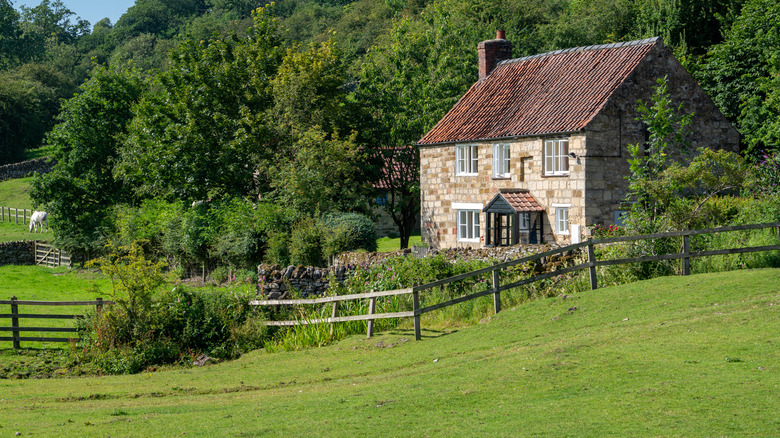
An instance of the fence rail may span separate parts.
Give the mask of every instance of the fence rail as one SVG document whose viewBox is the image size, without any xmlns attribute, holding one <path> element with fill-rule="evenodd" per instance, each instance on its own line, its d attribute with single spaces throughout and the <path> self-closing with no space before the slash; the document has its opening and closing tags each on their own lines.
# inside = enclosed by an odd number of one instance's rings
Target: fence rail
<svg viewBox="0 0 780 438">
<path fill-rule="evenodd" d="M 110 305 L 115 303 L 99 298 L 93 301 L 41 301 L 19 300 L 14 296 L 9 300 L 0 300 L 0 305 L 10 305 L 11 313 L 0 313 L 0 320 L 11 319 L 11 327 L 0 326 L 0 332 L 11 332 L 12 336 L 0 336 L 0 341 L 12 341 L 14 349 L 20 349 L 22 341 L 55 342 L 69 342 L 75 337 L 59 337 L 21 336 L 22 332 L 53 333 L 76 333 L 77 329 L 73 327 L 21 327 L 18 321 L 28 319 L 79 319 L 85 316 L 74 314 L 54 314 L 20 313 L 19 306 L 95 306 L 97 312 L 101 312 L 103 305 Z"/>
<path fill-rule="evenodd" d="M 373 321 L 377 319 L 414 317 L 415 340 L 421 340 L 420 316 L 429 312 L 492 294 L 495 314 L 501 311 L 500 293 L 524 285 L 572 272 L 588 269 L 591 290 L 598 288 L 596 267 L 643 262 L 683 259 L 682 275 L 690 275 L 690 259 L 717 255 L 740 254 L 755 252 L 780 250 L 780 222 L 722 227 L 698 230 L 690 230 L 641 235 L 594 239 L 505 262 L 477 270 L 409 288 L 394 290 L 326 297 L 314 299 L 280 300 L 252 300 L 249 305 L 260 306 L 323 304 L 332 303 L 332 317 L 310 320 L 268 321 L 265 325 L 274 326 L 290 326 L 321 323 L 331 323 L 331 336 L 336 322 L 368 320 L 367 336 L 371 337 L 373 333 Z M 704 251 L 690 251 L 690 236 L 760 229 L 777 228 L 779 244 Z M 682 237 L 682 252 L 619 259 L 603 260 L 596 260 L 595 245 L 602 245 L 669 238 Z M 587 262 L 534 276 L 507 284 L 501 285 L 498 277 L 501 270 L 577 250 L 587 248 Z M 443 286 L 488 273 L 492 273 L 492 287 L 488 289 L 425 307 L 420 307 L 419 292 Z M 412 295 L 412 311 L 374 314 L 377 297 Z M 369 314 L 337 317 L 338 302 L 359 299 L 370 299 Z"/>
<path fill-rule="evenodd" d="M 30 219 L 34 211 L 30 209 L 24 209 L 16 208 L 12 207 L 0 206 L 0 222 L 14 222 L 19 225 L 20 221 L 24 225 L 29 224 Z"/>
</svg>

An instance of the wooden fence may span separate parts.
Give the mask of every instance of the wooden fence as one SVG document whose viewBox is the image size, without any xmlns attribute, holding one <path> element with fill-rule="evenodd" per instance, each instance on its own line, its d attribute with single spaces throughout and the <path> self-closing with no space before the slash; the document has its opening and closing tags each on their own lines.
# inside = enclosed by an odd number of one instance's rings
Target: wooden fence
<svg viewBox="0 0 780 438">
<path fill-rule="evenodd" d="M 14 222 L 19 225 L 20 223 L 24 225 L 29 224 L 30 219 L 33 213 L 33 210 L 8 207 L 0 206 L 0 222 Z"/>
<path fill-rule="evenodd" d="M 11 318 L 11 327 L 0 326 L 0 332 L 11 332 L 12 336 L 0 336 L 0 341 L 11 341 L 15 349 L 21 348 L 21 341 L 56 342 L 68 342 L 75 337 L 43 337 L 39 336 L 27 337 L 21 337 L 22 332 L 53 333 L 76 333 L 77 329 L 73 327 L 21 327 L 18 320 L 31 319 L 74 319 L 83 318 L 83 315 L 71 314 L 55 314 L 19 313 L 19 306 L 95 306 L 97 313 L 101 311 L 103 305 L 112 305 L 113 301 L 104 301 L 101 297 L 93 301 L 33 301 L 19 300 L 14 296 L 9 300 L 0 300 L 0 305 L 10 305 L 11 312 L 7 314 L 0 314 L 0 321 Z"/>
<path fill-rule="evenodd" d="M 71 267 L 72 263 L 71 256 L 65 251 L 45 243 L 36 242 L 35 247 L 35 264 L 52 268 L 63 266 Z"/>
<path fill-rule="evenodd" d="M 414 331 L 416 341 L 421 339 L 420 316 L 429 312 L 492 294 L 494 310 L 497 314 L 501 309 L 500 292 L 512 289 L 535 282 L 588 268 L 591 290 L 598 287 L 596 267 L 642 262 L 683 259 L 682 275 L 690 275 L 690 259 L 694 258 L 718 255 L 741 254 L 754 252 L 780 250 L 780 222 L 772 223 L 723 227 L 700 230 L 691 230 L 600 239 L 593 239 L 514 260 L 496 264 L 492 266 L 440 280 L 404 289 L 327 297 L 311 299 L 275 300 L 258 300 L 250 301 L 250 305 L 262 306 L 332 304 L 331 318 L 309 320 L 267 321 L 266 326 L 289 326 L 322 323 L 331 323 L 331 336 L 334 324 L 340 322 L 368 320 L 367 336 L 371 337 L 373 333 L 373 321 L 377 319 L 410 317 L 414 318 Z M 760 229 L 778 228 L 778 243 L 773 245 L 690 252 L 690 236 Z M 610 260 L 596 260 L 595 246 L 667 238 L 682 237 L 681 252 Z M 502 285 L 499 280 L 499 273 L 503 270 L 553 256 L 560 255 L 583 248 L 587 248 L 587 262 Z M 438 287 L 486 274 L 492 274 L 492 283 L 489 289 L 425 307 L 420 307 L 420 293 Z M 412 311 L 376 314 L 376 298 L 381 297 L 404 295 L 412 295 Z M 337 316 L 339 302 L 359 299 L 369 299 L 369 311 L 366 315 Z"/>
</svg>

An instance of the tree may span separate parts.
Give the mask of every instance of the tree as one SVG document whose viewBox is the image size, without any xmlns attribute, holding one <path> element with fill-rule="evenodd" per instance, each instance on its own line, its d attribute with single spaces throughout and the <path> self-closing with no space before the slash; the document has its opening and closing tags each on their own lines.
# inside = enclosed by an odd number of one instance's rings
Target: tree
<svg viewBox="0 0 780 438">
<path fill-rule="evenodd" d="M 770 0 L 749 0 L 744 6 L 740 15 L 725 35 L 726 40 L 710 49 L 699 77 L 703 87 L 713 99 L 723 114 L 735 123 L 742 136 L 742 141 L 747 151 L 755 157 L 763 150 L 779 150 L 780 126 L 776 121 L 780 110 L 780 99 L 777 89 L 780 66 L 780 3 Z"/>
<path fill-rule="evenodd" d="M 738 155 L 728 151 L 699 148 L 691 159 L 686 138 L 692 115 L 683 113 L 683 106 L 672 106 L 667 89 L 667 79 L 660 78 L 651 99 L 652 105 L 648 107 L 643 101 L 639 102 L 640 119 L 646 123 L 650 136 L 646 144 L 629 145 L 630 158 L 629 193 L 627 201 L 635 201 L 627 222 L 638 232 L 647 233 L 677 229 L 689 229 L 705 226 L 720 225 L 711 221 L 710 212 L 704 206 L 716 196 L 741 189 L 748 175 L 747 163 Z"/>
<path fill-rule="evenodd" d="M 168 70 L 160 75 L 154 87 L 155 93 L 146 96 L 136 109 L 122 153 L 119 174 L 136 184 L 139 195 L 149 195 L 189 201 L 225 196 L 243 196 L 265 191 L 266 182 L 257 180 L 258 172 L 273 152 L 269 146 L 272 134 L 266 112 L 273 104 L 269 85 L 277 70 L 282 56 L 276 21 L 267 10 L 260 8 L 255 16 L 254 26 L 245 38 L 232 35 L 201 41 L 188 40 L 172 53 Z"/>
<path fill-rule="evenodd" d="M 25 150 L 40 146 L 45 133 L 53 126 L 53 117 L 58 113 L 60 106 L 60 99 L 72 96 L 75 88 L 72 82 L 65 76 L 42 64 L 27 64 L 9 71 L 0 72 L 0 164 L 14 163 L 23 160 Z"/>
<path fill-rule="evenodd" d="M 668 83 L 666 78 L 658 78 L 651 100 L 651 106 L 640 100 L 638 104 L 639 119 L 646 124 L 649 135 L 648 142 L 627 145 L 631 157 L 628 161 L 630 166 L 628 201 L 635 202 L 632 212 L 643 217 L 651 223 L 663 212 L 663 206 L 653 192 L 652 185 L 657 182 L 661 174 L 673 160 L 670 154 L 676 154 L 688 152 L 687 136 L 692 114 L 684 114 L 682 102 L 677 108 L 673 106 L 668 91 Z"/>
<path fill-rule="evenodd" d="M 132 117 L 131 107 L 138 102 L 147 87 L 146 83 L 136 70 L 129 68 L 107 67 L 100 66 L 94 69 L 86 83 L 81 86 L 81 93 L 64 103 L 62 112 L 57 117 L 58 123 L 47 137 L 46 142 L 55 148 L 54 157 L 57 163 L 51 173 L 35 176 L 30 195 L 36 205 L 45 208 L 50 215 L 55 243 L 75 254 L 81 255 L 102 248 L 105 236 L 112 227 L 111 212 L 112 205 L 132 200 L 132 192 L 125 182 L 114 176 L 114 166 L 118 155 L 118 151 L 128 123 Z"/>
</svg>

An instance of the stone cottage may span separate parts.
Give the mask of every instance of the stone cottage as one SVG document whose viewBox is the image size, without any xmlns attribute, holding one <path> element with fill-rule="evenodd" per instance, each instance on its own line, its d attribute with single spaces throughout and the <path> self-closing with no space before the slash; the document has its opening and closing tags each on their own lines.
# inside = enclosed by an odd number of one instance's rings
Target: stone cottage
<svg viewBox="0 0 780 438">
<path fill-rule="evenodd" d="M 512 45 L 500 30 L 496 39 L 478 44 L 479 79 L 433 129 L 419 141 L 421 165 L 421 216 L 423 241 L 435 248 L 510 245 L 521 243 L 569 243 L 579 241 L 588 224 L 611 224 L 619 222 L 628 185 L 625 176 L 629 173 L 627 145 L 645 142 L 649 136 L 643 122 L 637 120 L 637 100 L 649 101 L 658 78 L 667 77 L 670 95 L 677 106 L 682 101 L 685 113 L 694 113 L 690 138 L 692 149 L 704 146 L 738 151 L 739 134 L 659 38 L 561 50 L 511 60 Z"/>
</svg>

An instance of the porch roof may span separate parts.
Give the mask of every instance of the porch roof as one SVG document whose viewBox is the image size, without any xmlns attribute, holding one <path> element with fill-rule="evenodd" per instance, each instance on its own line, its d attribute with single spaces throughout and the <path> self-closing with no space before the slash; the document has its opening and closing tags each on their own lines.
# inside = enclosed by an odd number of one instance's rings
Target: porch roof
<svg viewBox="0 0 780 438">
<path fill-rule="evenodd" d="M 540 212 L 544 210 L 530 193 L 527 189 L 500 189 L 495 196 L 482 210 L 484 212 L 509 214 L 523 212 Z"/>
</svg>

